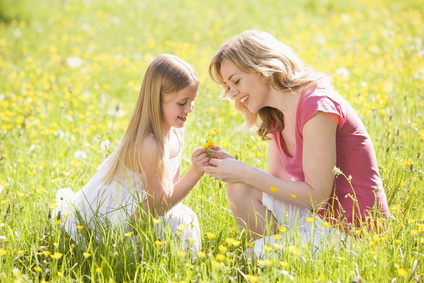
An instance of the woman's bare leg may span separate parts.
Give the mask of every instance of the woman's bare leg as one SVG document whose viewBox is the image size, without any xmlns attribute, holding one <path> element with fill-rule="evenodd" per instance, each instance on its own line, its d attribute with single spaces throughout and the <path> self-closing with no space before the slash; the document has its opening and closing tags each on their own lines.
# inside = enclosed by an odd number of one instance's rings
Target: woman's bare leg
<svg viewBox="0 0 424 283">
<path fill-rule="evenodd" d="M 278 228 L 278 223 L 273 215 L 262 203 L 262 192 L 250 186 L 240 183 L 227 183 L 227 196 L 230 208 L 240 230 L 246 230 L 249 241 L 253 241 L 259 238 L 274 234 L 275 234 Z"/>
</svg>

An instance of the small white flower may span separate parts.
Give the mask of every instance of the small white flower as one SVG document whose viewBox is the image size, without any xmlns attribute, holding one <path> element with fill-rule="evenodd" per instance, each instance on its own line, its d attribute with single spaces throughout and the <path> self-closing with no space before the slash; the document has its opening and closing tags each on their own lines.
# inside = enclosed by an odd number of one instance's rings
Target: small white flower
<svg viewBox="0 0 424 283">
<path fill-rule="evenodd" d="M 67 65 L 72 68 L 77 68 L 81 66 L 82 64 L 82 60 L 78 57 L 71 57 L 67 59 Z"/>
<path fill-rule="evenodd" d="M 2 245 L 6 240 L 6 236 L 0 236 L 0 245 Z"/>
<path fill-rule="evenodd" d="M 80 151 L 76 151 L 74 155 L 76 157 L 74 158 L 81 159 L 85 160 L 87 158 L 87 154 L 83 151 L 79 150 Z"/>
<path fill-rule="evenodd" d="M 349 78 L 350 74 L 350 73 L 347 68 L 343 67 L 340 67 L 336 69 L 336 74 L 346 79 Z"/>
<path fill-rule="evenodd" d="M 110 142 L 107 138 L 105 141 L 101 142 L 100 147 L 103 151 L 104 150 L 108 149 L 110 145 Z"/>
<path fill-rule="evenodd" d="M 15 268 L 12 269 L 12 274 L 16 276 L 19 276 L 21 272 L 20 269 L 19 269 L 15 267 Z"/>
</svg>

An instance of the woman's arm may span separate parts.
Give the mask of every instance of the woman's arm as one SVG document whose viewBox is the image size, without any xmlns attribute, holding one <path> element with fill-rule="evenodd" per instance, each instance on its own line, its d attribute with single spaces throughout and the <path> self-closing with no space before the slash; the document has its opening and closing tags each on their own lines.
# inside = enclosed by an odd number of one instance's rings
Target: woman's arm
<svg viewBox="0 0 424 283">
<path fill-rule="evenodd" d="M 336 163 L 336 134 L 338 119 L 336 115 L 319 112 L 306 123 L 303 129 L 303 169 L 305 177 L 305 182 L 290 181 L 279 178 L 266 173 L 258 169 L 247 165 L 240 161 L 232 159 L 213 159 L 209 162 L 216 167 L 210 166 L 202 168 L 206 173 L 213 177 L 217 177 L 226 182 L 244 183 L 269 194 L 279 200 L 288 203 L 310 208 L 316 207 L 329 199 L 333 186 L 334 177 L 332 171 Z M 271 171 L 275 169 L 275 161 L 273 158 L 271 165 Z M 271 154 L 275 154 L 271 146 Z"/>
</svg>

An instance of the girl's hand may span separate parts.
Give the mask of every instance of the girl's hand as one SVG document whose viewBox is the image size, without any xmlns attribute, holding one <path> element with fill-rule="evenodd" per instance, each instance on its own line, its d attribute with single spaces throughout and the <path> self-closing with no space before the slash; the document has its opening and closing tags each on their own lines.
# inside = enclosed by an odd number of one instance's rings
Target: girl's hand
<svg viewBox="0 0 424 283">
<path fill-rule="evenodd" d="M 199 147 L 197 148 L 196 148 L 191 157 L 191 170 L 192 170 L 201 176 L 205 173 L 199 168 L 210 165 L 209 162 L 211 158 L 203 147 Z"/>
<path fill-rule="evenodd" d="M 249 166 L 244 163 L 240 161 L 235 159 L 231 156 L 226 158 L 220 159 L 211 159 L 209 162 L 210 166 L 206 166 L 199 168 L 212 177 L 219 178 L 221 181 L 226 182 L 243 183 L 245 174 L 249 167 Z"/>
</svg>

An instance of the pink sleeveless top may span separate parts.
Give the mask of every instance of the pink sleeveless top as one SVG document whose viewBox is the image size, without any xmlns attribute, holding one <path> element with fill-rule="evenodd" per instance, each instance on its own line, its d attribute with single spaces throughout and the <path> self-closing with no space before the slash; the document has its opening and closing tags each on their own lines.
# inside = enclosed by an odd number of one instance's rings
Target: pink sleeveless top
<svg viewBox="0 0 424 283">
<path fill-rule="evenodd" d="M 296 151 L 292 158 L 284 153 L 279 132 L 274 132 L 273 137 L 276 142 L 280 157 L 285 170 L 293 180 L 303 182 L 305 181 L 302 163 L 303 141 L 303 127 L 318 111 L 335 114 L 340 118 L 336 134 L 336 145 L 337 157 L 336 166 L 347 176 L 352 176 L 351 184 L 342 176 L 335 177 L 333 190 L 325 208 L 317 212 L 325 220 L 335 224 L 342 224 L 344 231 L 348 232 L 350 223 L 359 226 L 360 220 L 364 222 L 369 215 L 373 213 L 375 207 L 386 218 L 388 214 L 388 205 L 378 170 L 375 153 L 371 140 L 363 124 L 355 111 L 346 100 L 331 87 L 324 89 L 320 88 L 304 92 L 301 96 L 297 107 L 295 132 L 296 136 Z"/>
</svg>

